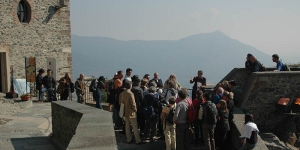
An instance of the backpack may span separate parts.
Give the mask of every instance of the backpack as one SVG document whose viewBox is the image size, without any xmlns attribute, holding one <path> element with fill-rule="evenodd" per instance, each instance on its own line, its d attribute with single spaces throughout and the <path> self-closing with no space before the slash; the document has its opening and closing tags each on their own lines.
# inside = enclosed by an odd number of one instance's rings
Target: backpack
<svg viewBox="0 0 300 150">
<path fill-rule="evenodd" d="M 98 80 L 97 79 L 93 79 L 91 82 L 90 86 L 89 87 L 89 92 L 95 92 L 97 90 L 97 86 Z"/>
<path fill-rule="evenodd" d="M 192 103 L 191 103 L 187 100 L 186 100 L 188 104 L 187 116 L 187 120 L 185 120 L 189 123 L 195 122 L 194 121 L 196 117 L 196 109 L 194 108 Z"/>
<path fill-rule="evenodd" d="M 290 71 L 289 67 L 282 61 L 280 60 L 282 62 L 283 66 L 281 71 Z"/>
<path fill-rule="evenodd" d="M 208 100 L 205 106 L 206 106 L 206 113 L 204 113 L 204 119 L 206 123 L 211 124 L 216 124 L 217 122 L 217 116 L 218 114 L 215 104 L 209 101 Z"/>
<path fill-rule="evenodd" d="M 141 103 L 142 99 L 140 99 L 140 95 L 144 94 L 140 92 L 142 91 L 141 90 L 134 88 L 131 89 L 131 90 L 134 95 L 135 100 L 137 108 L 139 109 L 139 106 L 140 108 L 142 104 Z"/>
<path fill-rule="evenodd" d="M 151 105 L 145 106 L 143 108 L 143 112 L 145 120 L 149 120 L 155 118 L 156 114 L 154 108 L 153 107 L 155 100 L 155 99 L 154 97 L 151 103 Z"/>
<path fill-rule="evenodd" d="M 166 121 L 170 123 L 175 123 L 173 121 L 173 117 L 175 113 L 175 108 L 173 107 L 172 109 L 170 106 L 166 106 L 170 108 L 170 111 L 166 118 Z"/>
<path fill-rule="evenodd" d="M 106 83 L 105 87 L 105 91 L 108 92 L 113 89 L 114 89 L 114 79 L 111 79 L 110 81 Z"/>
</svg>

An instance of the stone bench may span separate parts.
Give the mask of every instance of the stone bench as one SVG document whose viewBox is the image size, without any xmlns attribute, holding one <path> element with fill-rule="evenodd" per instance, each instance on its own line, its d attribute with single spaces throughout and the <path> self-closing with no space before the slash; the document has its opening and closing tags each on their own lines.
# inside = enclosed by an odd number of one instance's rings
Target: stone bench
<svg viewBox="0 0 300 150">
<path fill-rule="evenodd" d="M 114 131 L 112 117 L 111 113 L 106 111 L 94 108 L 71 101 L 57 101 L 51 103 L 52 115 L 52 128 L 53 134 L 51 140 L 61 149 L 94 149 L 117 150 L 117 144 Z"/>
</svg>

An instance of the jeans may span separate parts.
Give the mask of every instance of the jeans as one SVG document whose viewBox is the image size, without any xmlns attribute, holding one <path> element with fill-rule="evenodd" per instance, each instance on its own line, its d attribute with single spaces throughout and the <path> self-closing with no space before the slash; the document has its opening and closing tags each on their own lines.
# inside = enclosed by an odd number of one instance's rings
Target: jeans
<svg viewBox="0 0 300 150">
<path fill-rule="evenodd" d="M 41 99 L 39 100 L 42 100 L 43 99 L 44 91 L 45 93 L 47 90 L 48 96 L 48 101 L 51 102 L 53 100 L 54 96 L 54 90 L 51 88 L 43 88 L 39 91 L 43 91 L 38 94 L 40 94 L 40 98 L 43 98 Z"/>
<path fill-rule="evenodd" d="M 44 92 L 48 91 L 47 90 L 46 88 L 42 88 L 40 89 L 39 90 L 39 101 L 43 101 L 44 97 Z"/>
<path fill-rule="evenodd" d="M 115 105 L 114 104 L 113 113 L 113 119 L 115 126 L 116 128 L 117 126 L 117 128 L 122 126 L 122 117 L 121 119 L 119 115 L 119 111 L 116 107 L 115 109 Z"/>
<path fill-rule="evenodd" d="M 102 102 L 101 98 L 102 100 L 101 95 L 101 90 L 97 89 L 94 93 L 93 91 L 93 98 L 96 102 L 96 108 L 103 109 L 102 106 L 101 102 Z"/>
<path fill-rule="evenodd" d="M 176 127 L 176 149 L 179 150 L 191 150 L 191 143 L 189 129 L 190 125 L 187 123 L 178 123 Z"/>
</svg>

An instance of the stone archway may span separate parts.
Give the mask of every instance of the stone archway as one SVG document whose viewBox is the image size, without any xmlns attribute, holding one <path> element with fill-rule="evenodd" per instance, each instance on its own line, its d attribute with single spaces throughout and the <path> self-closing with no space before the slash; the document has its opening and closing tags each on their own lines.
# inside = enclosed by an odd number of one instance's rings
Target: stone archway
<svg viewBox="0 0 300 150">
<path fill-rule="evenodd" d="M 0 71 L 1 69 L 0 74 L 0 92 L 5 93 L 9 92 L 10 88 L 10 80 L 9 63 L 8 50 L 4 48 L 1 48 L 0 46 Z"/>
</svg>

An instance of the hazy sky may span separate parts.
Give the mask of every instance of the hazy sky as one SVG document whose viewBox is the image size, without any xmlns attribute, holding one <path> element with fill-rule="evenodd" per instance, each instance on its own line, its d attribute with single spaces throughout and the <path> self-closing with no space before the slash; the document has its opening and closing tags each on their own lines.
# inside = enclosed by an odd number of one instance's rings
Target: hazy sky
<svg viewBox="0 0 300 150">
<path fill-rule="evenodd" d="M 76 35 L 109 37 L 121 40 L 177 40 L 191 35 L 219 30 L 227 35 L 244 43 L 255 47 L 264 52 L 271 55 L 275 53 L 279 54 L 284 61 L 296 63 L 300 62 L 299 58 L 300 42 L 300 0 L 242 0 L 161 0 L 118 0 L 70 0 L 71 10 L 71 22 L 72 34 Z"/>
</svg>

